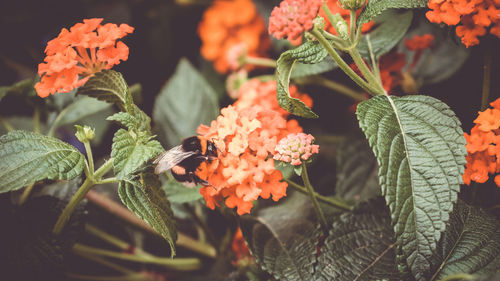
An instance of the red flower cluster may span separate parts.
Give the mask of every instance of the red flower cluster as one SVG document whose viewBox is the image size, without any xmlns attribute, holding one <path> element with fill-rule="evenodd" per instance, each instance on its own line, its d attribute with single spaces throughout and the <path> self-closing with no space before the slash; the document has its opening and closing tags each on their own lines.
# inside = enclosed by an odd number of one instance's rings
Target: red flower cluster
<svg viewBox="0 0 500 281">
<path fill-rule="evenodd" d="M 205 12 L 201 21 L 198 27 L 198 33 L 202 41 L 201 54 L 208 60 L 214 62 L 214 66 L 217 71 L 221 73 L 227 73 L 230 67 L 226 54 L 235 45 L 242 44 L 246 49 L 246 53 L 250 56 L 264 56 L 270 46 L 270 41 L 266 32 L 266 28 L 264 20 L 259 14 L 255 6 L 251 0 L 216 0 Z"/>
<path fill-rule="evenodd" d="M 133 32 L 134 28 L 126 24 L 117 25 L 110 23 L 100 25 L 103 19 L 99 18 L 86 19 L 81 23 L 76 24 L 68 30 L 63 28 L 58 37 L 48 42 L 45 52 L 47 56 L 39 66 L 38 72 L 42 80 L 35 85 L 35 89 L 40 97 L 46 97 L 57 92 L 68 92 L 75 88 L 82 86 L 94 73 L 110 68 L 119 63 L 128 59 L 129 49 L 123 42 L 117 40 Z"/>
<path fill-rule="evenodd" d="M 237 261 L 238 261 L 244 258 L 250 257 L 250 251 L 248 247 L 242 234 L 241 228 L 238 228 L 233 238 L 233 239 L 231 247 L 234 255 L 235 255 Z"/>
<path fill-rule="evenodd" d="M 461 38 L 464 45 L 468 47 L 479 44 L 478 36 L 482 36 L 486 34 L 488 26 L 490 29 L 490 33 L 500 38 L 500 1 L 496 0 L 475 0 L 471 1 L 465 0 L 429 0 L 428 7 L 432 10 L 425 13 L 430 22 L 439 23 L 444 23 L 448 25 L 458 25 L 456 28 L 456 34 Z"/>
<path fill-rule="evenodd" d="M 221 115 L 211 123 L 210 127 L 202 125 L 198 128 L 198 133 L 210 139 L 214 139 L 220 150 L 225 152 L 219 154 L 219 161 L 215 161 L 210 165 L 202 165 L 197 172 L 199 177 L 205 179 L 212 185 L 200 188 L 200 192 L 204 197 L 209 208 L 213 209 L 225 198 L 225 205 L 231 208 L 237 207 L 237 213 L 241 215 L 249 212 L 253 206 L 252 201 L 256 200 L 259 196 L 265 199 L 271 198 L 276 201 L 286 195 L 287 183 L 281 182 L 282 176 L 281 172 L 275 169 L 274 162 L 271 156 L 279 140 L 290 133 L 297 133 L 302 131 L 296 120 L 286 121 L 288 113 L 279 108 L 276 98 L 276 81 L 263 82 L 253 79 L 239 89 L 239 98 L 234 105 L 221 109 Z M 312 100 L 306 95 L 296 93 L 293 87 L 291 91 L 296 96 L 303 97 L 305 102 L 311 104 Z"/>
<path fill-rule="evenodd" d="M 409 50 L 415 51 L 422 50 L 429 48 L 432 44 L 434 40 L 434 36 L 431 34 L 426 34 L 419 36 L 420 35 L 415 35 L 414 37 L 406 39 L 405 42 L 405 47 Z"/>
<path fill-rule="evenodd" d="M 286 38 L 292 42 L 301 41 L 301 37 L 304 32 L 312 29 L 314 19 L 318 14 L 319 9 L 322 4 L 322 0 L 283 0 L 280 4 L 280 6 L 274 8 L 269 19 L 269 25 L 268 32 L 278 39 Z"/>
<path fill-rule="evenodd" d="M 477 124 L 472 128 L 470 135 L 465 132 L 465 137 L 467 142 L 466 147 L 468 153 L 466 166 L 464 176 L 463 174 L 464 183 L 468 185 L 473 181 L 480 183 L 485 183 L 488 179 L 488 174 L 496 174 L 500 173 L 500 98 L 490 104 L 493 108 L 489 108 L 482 112 L 479 112 L 479 116 L 473 122 Z M 500 187 L 500 175 L 496 175 L 494 180 L 497 186 Z"/>
</svg>

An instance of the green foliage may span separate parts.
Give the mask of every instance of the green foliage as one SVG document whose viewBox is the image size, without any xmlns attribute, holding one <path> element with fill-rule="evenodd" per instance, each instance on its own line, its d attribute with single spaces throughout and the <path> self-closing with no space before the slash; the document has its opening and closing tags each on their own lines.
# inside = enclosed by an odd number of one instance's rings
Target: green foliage
<svg viewBox="0 0 500 281">
<path fill-rule="evenodd" d="M 300 100 L 290 96 L 289 87 L 290 79 L 294 65 L 297 61 L 304 64 L 316 64 L 322 62 L 327 55 L 327 51 L 316 41 L 309 41 L 294 49 L 289 50 L 281 54 L 277 62 L 277 97 L 280 107 L 295 115 L 307 118 L 318 118 L 318 116 Z"/>
<path fill-rule="evenodd" d="M 413 15 L 413 11 L 407 11 L 401 12 L 395 9 L 390 9 L 383 12 L 380 16 L 376 17 L 374 21 L 376 22 L 377 26 L 374 30 L 367 34 L 362 36 L 357 48 L 361 55 L 370 62 L 370 55 L 368 41 L 369 40 L 373 54 L 376 59 L 388 52 L 399 42 L 409 28 L 412 21 Z"/>
<path fill-rule="evenodd" d="M 440 280 L 448 275 L 460 273 L 478 274 L 479 275 L 492 273 L 500 270 L 500 224 L 495 217 L 476 207 L 469 206 L 459 200 L 450 216 L 450 222 L 448 227 L 444 233 L 436 254 L 433 260 L 433 274 L 431 278 L 427 277 L 427 280 Z"/>
<path fill-rule="evenodd" d="M 99 99 L 107 102 L 116 104 L 119 108 L 123 110 L 125 106 L 125 100 L 128 90 L 128 86 L 123 77 L 120 73 L 113 70 L 106 70 L 96 73 L 86 82 L 84 86 L 80 87 L 77 92 L 77 95 L 85 95 Z"/>
<path fill-rule="evenodd" d="M 218 116 L 218 106 L 217 95 L 212 88 L 195 68 L 191 65 L 187 59 L 181 59 L 174 74 L 160 93 L 155 103 L 153 111 L 153 118 L 155 125 L 160 137 L 165 140 L 169 146 L 174 146 L 180 143 L 182 139 L 196 134 L 196 130 L 201 123 L 207 125 Z"/>
<path fill-rule="evenodd" d="M 21 188 L 42 179 L 60 179 L 67 180 L 72 179 L 80 175 L 84 167 L 84 156 L 74 147 L 58 139 L 41 135 L 36 133 L 21 131 L 13 131 L 5 135 L 0 137 L 0 193 L 2 193 Z"/>
<path fill-rule="evenodd" d="M 123 179 L 129 175 L 133 174 L 143 167 L 146 162 L 160 154 L 163 150 L 163 148 L 159 142 L 155 140 L 150 140 L 150 136 L 135 133 L 134 131 L 128 131 L 120 128 L 115 134 L 113 140 L 111 155 L 113 160 L 114 171 L 118 179 Z"/>
<path fill-rule="evenodd" d="M 24 80 L 22 80 L 13 84 L 10 86 L 0 86 L 0 100 L 2 100 L 2 98 L 8 94 L 22 95 L 29 96 L 36 96 L 36 92 L 34 88 L 34 83 L 35 83 L 34 79 L 30 78 Z"/>
<path fill-rule="evenodd" d="M 339 197 L 356 202 L 364 201 L 380 194 L 380 186 L 378 182 L 378 165 L 364 136 L 360 133 L 353 135 L 348 135 L 338 148 L 337 153 L 337 180 L 335 188 L 336 193 Z"/>
<path fill-rule="evenodd" d="M 185 203 L 199 200 L 203 198 L 199 191 L 199 187 L 197 186 L 192 188 L 188 188 L 174 179 L 169 179 L 163 184 L 163 188 L 165 192 L 167 197 L 171 203 Z"/>
<path fill-rule="evenodd" d="M 409 267 L 417 280 L 424 280 L 423 275 L 430 267 L 429 260 L 435 250 L 441 234 L 444 230 L 461 184 L 465 161 L 465 141 L 459 121 L 447 105 L 432 97 L 415 95 L 403 97 L 378 96 L 359 104 L 356 113 L 360 124 L 379 163 L 379 178 L 383 194 L 390 209 L 398 244 Z"/>
<path fill-rule="evenodd" d="M 61 126 L 69 124 L 74 124 L 81 120 L 86 118 L 99 112 L 108 110 L 110 108 L 110 104 L 88 97 L 83 96 L 78 98 L 72 103 L 64 109 L 64 112 L 60 114 L 60 119 L 55 121 L 57 122 L 55 126 Z"/>
<path fill-rule="evenodd" d="M 296 78 L 319 74 L 333 70 L 339 67 L 338 66 L 331 57 L 327 56 L 321 61 L 317 63 L 313 64 L 308 64 L 304 63 L 296 62 L 293 68 L 291 73 L 290 78 Z"/>
<path fill-rule="evenodd" d="M 118 112 L 113 115 L 106 118 L 106 120 L 111 121 L 115 121 L 119 123 L 121 125 L 125 127 L 129 130 L 139 131 L 139 129 L 141 126 L 142 121 L 134 117 L 134 116 L 127 112 Z"/>
<path fill-rule="evenodd" d="M 165 193 L 162 188 L 158 176 L 153 174 L 151 170 L 139 173 L 138 179 L 121 181 L 118 188 L 118 193 L 123 203 L 134 213 L 140 218 L 144 220 L 168 242 L 171 248 L 171 256 L 175 256 L 175 242 L 177 239 L 177 235 L 175 223 L 170 205 Z"/>
<path fill-rule="evenodd" d="M 408 9 L 415 8 L 426 8 L 427 6 L 428 0 L 370 0 L 358 18 L 357 23 L 359 25 L 368 22 L 373 19 L 384 11 L 391 8 L 395 8 L 399 9 L 404 8 Z"/>
</svg>

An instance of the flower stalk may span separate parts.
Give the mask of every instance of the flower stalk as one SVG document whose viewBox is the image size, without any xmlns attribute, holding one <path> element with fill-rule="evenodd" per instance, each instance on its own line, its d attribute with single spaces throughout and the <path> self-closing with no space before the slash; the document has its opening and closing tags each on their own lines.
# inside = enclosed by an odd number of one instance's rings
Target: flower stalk
<svg viewBox="0 0 500 281">
<path fill-rule="evenodd" d="M 354 208 L 350 204 L 338 198 L 324 196 L 315 192 L 315 196 L 318 200 L 335 208 L 346 211 L 350 211 Z M 288 179 L 284 179 L 287 183 L 298 191 L 304 194 L 308 195 L 309 193 L 308 189 Z"/>
<path fill-rule="evenodd" d="M 309 180 L 305 161 L 302 164 L 302 171 L 301 176 L 303 180 L 305 186 L 308 192 L 308 194 L 313 204 L 316 215 L 317 215 L 321 225 L 321 227 L 326 236 L 327 232 L 328 234 L 328 226 L 327 222 L 316 197 L 316 194 Z"/>
</svg>

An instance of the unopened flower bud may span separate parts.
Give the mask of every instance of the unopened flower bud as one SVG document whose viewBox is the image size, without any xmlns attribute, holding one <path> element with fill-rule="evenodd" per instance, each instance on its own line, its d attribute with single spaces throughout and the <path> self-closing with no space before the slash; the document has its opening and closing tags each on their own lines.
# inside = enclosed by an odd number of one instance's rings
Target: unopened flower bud
<svg viewBox="0 0 500 281">
<path fill-rule="evenodd" d="M 233 99 L 237 99 L 238 97 L 238 93 L 240 88 L 244 83 L 248 81 L 248 73 L 245 69 L 241 69 L 240 71 L 234 72 L 227 77 L 226 82 L 226 89 L 229 96 Z"/>
<path fill-rule="evenodd" d="M 365 6 L 366 2 L 366 0 L 339 0 L 340 5 L 342 9 L 351 10 L 355 11 Z"/>
<path fill-rule="evenodd" d="M 88 126 L 83 126 L 75 125 L 77 131 L 75 135 L 79 141 L 83 143 L 87 142 L 91 140 L 95 137 L 95 133 L 94 129 L 93 129 Z"/>
<path fill-rule="evenodd" d="M 316 17 L 313 21 L 314 27 L 320 30 L 326 29 L 325 28 L 325 19 L 323 17 L 320 16 Z"/>
<path fill-rule="evenodd" d="M 335 28 L 342 39 L 347 40 L 349 37 L 349 29 L 346 21 L 342 19 L 342 20 L 337 21 Z"/>
</svg>

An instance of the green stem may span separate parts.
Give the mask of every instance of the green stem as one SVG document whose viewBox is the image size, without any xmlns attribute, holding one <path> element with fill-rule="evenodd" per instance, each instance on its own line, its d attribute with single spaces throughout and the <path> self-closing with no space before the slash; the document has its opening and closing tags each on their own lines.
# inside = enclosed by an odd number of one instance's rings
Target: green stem
<svg viewBox="0 0 500 281">
<path fill-rule="evenodd" d="M 351 42 L 354 42 L 356 33 L 356 11 L 352 10 L 350 10 L 350 28 L 349 30 L 350 34 L 350 38 Z"/>
<path fill-rule="evenodd" d="M 333 17 L 334 17 L 331 11 L 327 5 L 327 1 L 323 1 L 322 8 L 326 15 L 328 20 L 329 20 L 330 24 L 335 28 L 335 21 Z"/>
<path fill-rule="evenodd" d="M 361 57 L 357 49 L 352 49 L 348 51 L 348 52 L 366 80 L 367 80 L 370 85 L 370 86 L 375 87 L 369 94 L 374 95 L 381 95 L 385 94 L 385 92 L 381 84 L 370 70 L 364 61 Z"/>
<path fill-rule="evenodd" d="M 319 30 L 313 28 L 310 32 L 323 46 L 327 51 L 332 58 L 347 75 L 357 84 L 366 91 L 370 93 L 376 92 L 376 89 L 374 88 L 365 81 L 357 74 L 347 64 L 338 54 L 335 50 L 326 39 Z"/>
<path fill-rule="evenodd" d="M 100 229 L 92 225 L 87 223 L 86 225 L 85 223 L 85 231 L 90 234 L 122 250 L 127 250 L 130 246 L 130 244 L 112 235 L 107 233 Z"/>
<path fill-rule="evenodd" d="M 111 177 L 109 178 L 103 179 L 98 182 L 97 184 L 101 184 L 116 183 L 120 181 L 115 177 Z"/>
<path fill-rule="evenodd" d="M 310 198 L 313 204 L 316 214 L 318 217 L 322 228 L 325 235 L 329 234 L 328 233 L 328 225 L 322 210 L 321 209 L 316 197 L 316 194 L 309 180 L 306 165 L 304 161 L 302 164 L 302 175 L 301 175 L 305 186 L 308 192 Z"/>
<path fill-rule="evenodd" d="M 320 201 L 331 206 L 341 210 L 347 211 L 351 211 L 353 208 L 351 205 L 344 201 L 338 198 L 332 197 L 327 197 L 322 195 L 315 192 L 315 197 Z M 289 185 L 293 187 L 298 191 L 302 193 L 307 195 L 309 194 L 308 190 L 304 187 L 288 179 L 284 179 Z"/>
<path fill-rule="evenodd" d="M 199 269 L 201 267 L 201 263 L 200 259 L 196 258 L 177 258 L 175 259 L 151 256 L 140 256 L 132 254 L 121 253 L 93 247 L 85 245 L 79 243 L 75 243 L 73 247 L 73 251 L 79 253 L 109 257 L 124 260 L 136 262 L 140 263 L 153 264 L 161 265 L 174 270 L 185 271 L 190 271 Z"/>
<path fill-rule="evenodd" d="M 2 123 L 2 124 L 8 132 L 12 131 L 15 129 L 12 126 L 5 118 L 1 117 L 0 118 L 0 123 Z"/>
<path fill-rule="evenodd" d="M 36 105 L 34 109 L 33 122 L 33 129 L 35 133 L 40 133 L 40 108 L 37 106 Z"/>
<path fill-rule="evenodd" d="M 300 78 L 296 78 L 295 81 L 300 84 L 317 84 L 332 90 L 357 101 L 363 101 L 367 99 L 362 93 L 354 90 L 346 86 L 332 80 L 330 80 L 319 75 L 315 75 L 307 77 Z"/>
<path fill-rule="evenodd" d="M 32 190 L 35 184 L 35 182 L 26 187 L 21 196 L 19 201 L 19 205 L 23 205 L 26 201 L 31 193 Z"/>
<path fill-rule="evenodd" d="M 94 163 L 92 151 L 90 144 L 91 143 L 87 140 L 88 141 L 84 141 L 84 145 L 87 155 L 89 167 L 89 171 L 92 176 L 94 173 Z"/>
<path fill-rule="evenodd" d="M 118 272 L 125 274 L 135 274 L 136 272 L 112 262 L 98 256 L 85 254 L 72 251 L 75 253 L 75 254 L 86 259 L 93 261 L 104 266 L 106 266 L 117 271 Z"/>
<path fill-rule="evenodd" d="M 439 281 L 461 280 L 473 280 L 477 278 L 477 276 L 465 273 L 459 273 L 457 274 L 449 275 Z"/>
<path fill-rule="evenodd" d="M 67 273 L 66 276 L 71 278 L 74 279 L 82 280 L 95 281 L 138 281 L 147 280 L 151 280 L 153 279 L 149 279 L 145 276 L 139 273 L 134 273 L 129 275 L 121 276 L 102 276 L 86 275 L 70 273 Z"/>
<path fill-rule="evenodd" d="M 266 58 L 256 57 L 246 56 L 245 60 L 245 64 L 249 64 L 259 66 L 267 67 L 276 68 L 276 61 L 272 59 Z"/>
<path fill-rule="evenodd" d="M 76 207 L 85 196 L 92 187 L 99 181 L 102 176 L 112 168 L 113 164 L 113 159 L 111 158 L 100 167 L 94 174 L 89 177 L 87 177 L 83 183 L 76 192 L 65 207 L 63 211 L 59 217 L 53 229 L 53 233 L 57 235 L 60 234 L 65 225 L 68 221 L 71 215 Z"/>
<path fill-rule="evenodd" d="M 491 77 L 492 57 L 491 46 L 488 44 L 486 44 L 485 49 L 483 71 L 483 84 L 482 91 L 481 110 L 483 111 L 488 107 L 489 103 L 489 98 L 491 81 Z"/>
<path fill-rule="evenodd" d="M 55 120 L 53 122 L 47 134 L 49 136 L 53 136 L 55 131 L 55 130 L 59 124 L 59 123 L 64 116 L 71 108 L 72 107 L 68 106 L 61 111 L 59 113 Z"/>
<path fill-rule="evenodd" d="M 372 65 L 373 72 L 375 76 L 377 79 L 378 83 L 382 84 L 381 78 L 380 75 L 380 70 L 377 62 L 374 55 L 372 46 L 369 33 L 368 35 L 367 33 L 366 36 L 367 44 L 370 55 L 370 57 Z"/>
</svg>

